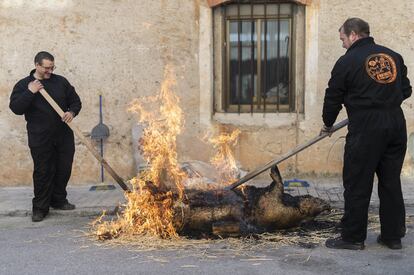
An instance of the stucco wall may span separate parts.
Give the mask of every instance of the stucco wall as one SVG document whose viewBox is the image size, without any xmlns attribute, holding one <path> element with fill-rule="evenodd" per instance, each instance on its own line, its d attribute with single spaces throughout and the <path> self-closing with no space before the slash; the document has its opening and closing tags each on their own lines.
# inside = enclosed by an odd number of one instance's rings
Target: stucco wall
<svg viewBox="0 0 414 275">
<path fill-rule="evenodd" d="M 118 0 L 109 1 L 101 0 L 82 1 L 78 0 L 0 0 L 0 47 L 2 64 L 0 71 L 0 185 L 31 184 L 32 163 L 28 149 L 24 118 L 11 113 L 8 106 L 10 92 L 15 82 L 27 75 L 33 67 L 33 57 L 39 50 L 47 50 L 55 55 L 57 69 L 55 73 L 65 75 L 76 88 L 83 101 L 83 109 L 76 122 L 86 135 L 98 122 L 98 95 L 102 94 L 104 98 L 104 123 L 110 126 L 111 135 L 106 145 L 105 158 L 125 179 L 135 174 L 131 133 L 131 128 L 137 119 L 126 111 L 129 102 L 137 96 L 151 95 L 159 90 L 163 75 L 163 69 L 166 64 L 173 65 L 177 78 L 176 90 L 185 113 L 185 129 L 179 139 L 179 155 L 182 160 L 193 159 L 207 160 L 211 155 L 211 148 L 199 139 L 208 131 L 214 131 L 222 122 L 242 129 L 240 142 L 236 149 L 236 155 L 244 169 L 252 169 L 289 150 L 296 144 L 308 140 L 317 134 L 321 126 L 321 109 L 325 87 L 336 59 L 344 53 L 336 30 L 347 17 L 358 16 L 364 18 L 371 24 L 372 34 L 377 42 L 393 48 L 404 56 L 412 79 L 414 75 L 414 38 L 410 35 L 414 29 L 414 4 L 410 1 L 361 1 L 317 0 L 305 9 L 304 72 L 296 76 L 304 79 L 304 85 L 296 89 L 304 89 L 305 111 L 303 115 L 277 115 L 264 117 L 254 117 L 246 120 L 231 116 L 224 118 L 213 113 L 213 93 L 217 84 L 217 76 L 213 74 L 213 25 L 213 13 L 205 0 L 150 1 Z M 281 166 L 283 172 L 317 173 L 341 173 L 344 138 L 337 138 L 344 135 L 343 129 L 339 134 L 309 149 Z M 99 181 L 99 166 L 97 162 L 84 146 L 78 143 L 71 182 L 74 184 Z M 414 132 L 413 98 L 404 103 L 409 131 Z M 405 175 L 412 175 L 414 164 L 410 155 L 414 154 L 413 141 L 411 138 L 404 170 Z"/>
<path fill-rule="evenodd" d="M 391 48 L 398 52 L 403 56 L 408 69 L 408 73 L 412 86 L 414 81 L 414 37 L 411 35 L 414 30 L 414 20 L 412 16 L 414 9 L 414 1 L 391 1 L 387 0 L 369 1 L 343 1 L 335 0 L 333 1 L 321 0 L 320 4 L 318 37 L 319 39 L 319 52 L 318 87 L 317 92 L 319 100 L 315 108 L 309 108 L 310 110 L 315 109 L 322 104 L 323 91 L 330 76 L 330 71 L 337 58 L 345 52 L 341 47 L 337 30 L 344 20 L 350 17 L 361 17 L 370 23 L 371 33 L 377 43 Z M 413 147 L 414 117 L 413 106 L 414 100 L 412 96 L 402 104 L 406 118 L 409 138 L 408 147 L 405 163 L 403 170 L 403 175 L 410 176 L 414 176 L 413 165 Z"/>
<path fill-rule="evenodd" d="M 305 83 L 303 87 L 305 91 L 305 114 L 298 116 L 298 124 L 292 115 L 280 114 L 265 115 L 270 119 L 258 117 L 218 114 L 213 117 L 218 121 L 235 124 L 244 130 L 238 147 L 239 159 L 246 169 L 252 169 L 265 162 L 291 149 L 295 144 L 299 144 L 311 139 L 318 134 L 322 125 L 321 112 L 325 90 L 333 66 L 338 58 L 345 53 L 339 38 L 338 27 L 349 17 L 362 17 L 371 24 L 371 32 L 377 42 L 392 48 L 402 54 L 409 69 L 409 76 L 413 76 L 414 67 L 413 38 L 408 34 L 414 31 L 414 21 L 411 16 L 414 9 L 414 3 L 403 1 L 338 1 L 316 0 L 306 7 L 305 46 L 304 64 L 305 68 L 305 76 L 298 73 L 294 76 L 300 78 L 305 77 Z M 340 174 L 342 170 L 343 158 L 343 149 L 345 141 L 346 130 L 341 130 L 333 136 L 313 146 L 281 165 L 282 170 L 285 174 L 291 172 L 325 174 Z M 408 99 L 403 105 L 406 115 L 410 138 L 408 151 L 403 172 L 407 176 L 413 176 L 413 143 L 412 139 L 414 127 L 412 107 L 413 99 Z M 337 123 L 346 117 L 344 109 L 338 118 Z M 221 83 L 215 83 L 215 90 L 220 90 Z M 301 85 L 297 85 L 295 93 L 300 93 Z M 218 76 L 220 75 L 220 66 L 216 65 Z M 257 126 L 251 126 L 255 122 Z"/>
<path fill-rule="evenodd" d="M 105 148 L 105 157 L 118 173 L 126 178 L 134 176 L 134 169 L 131 138 L 131 126 L 136 121 L 135 117 L 126 111 L 129 102 L 138 96 L 155 94 L 159 90 L 163 75 L 163 68 L 167 63 L 173 65 L 177 79 L 176 91 L 180 97 L 186 113 L 186 130 L 180 139 L 180 147 L 183 153 L 191 156 L 200 155 L 194 152 L 200 142 L 194 141 L 190 149 L 184 141 L 197 134 L 198 116 L 199 109 L 194 107 L 199 105 L 198 42 L 199 27 L 198 22 L 200 3 L 194 0 L 156 1 L 115 0 L 111 1 L 101 0 L 84 1 L 78 0 L 43 1 L 37 0 L 0 0 L 0 50 L 1 54 L 0 79 L 0 185 L 31 184 L 32 162 L 28 149 L 24 118 L 13 114 L 8 107 L 10 92 L 16 81 L 28 75 L 33 66 L 33 57 L 40 49 L 54 53 L 57 69 L 55 73 L 64 75 L 75 87 L 83 102 L 83 108 L 75 123 L 87 134 L 99 121 L 99 94 L 103 94 L 104 123 L 110 126 L 111 134 Z M 97 162 L 84 146 L 78 143 L 71 183 L 99 181 L 100 170 Z"/>
</svg>

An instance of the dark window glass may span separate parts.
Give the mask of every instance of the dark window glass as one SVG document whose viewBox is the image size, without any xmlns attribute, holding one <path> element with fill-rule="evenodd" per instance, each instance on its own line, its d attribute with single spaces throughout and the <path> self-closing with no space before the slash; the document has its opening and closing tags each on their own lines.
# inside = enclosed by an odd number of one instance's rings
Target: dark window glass
<svg viewBox="0 0 414 275">
<path fill-rule="evenodd" d="M 265 22 L 262 23 L 262 29 L 267 30 L 267 34 L 261 36 L 262 43 L 262 51 L 261 60 L 263 75 L 263 89 L 266 102 L 270 104 L 289 105 L 289 43 L 290 41 L 289 20 L 267 20 L 267 26 L 265 29 Z M 267 49 L 265 53 L 265 45 Z"/>
<path fill-rule="evenodd" d="M 291 4 L 250 4 L 229 5 L 225 8 L 226 34 L 226 73 L 224 89 L 226 94 L 224 98 L 224 109 L 230 112 L 289 112 L 294 110 L 290 81 L 291 63 L 291 42 L 292 8 Z"/>
<path fill-rule="evenodd" d="M 230 24 L 230 37 L 229 41 L 230 51 L 230 61 L 230 104 L 251 104 L 251 99 L 257 97 L 257 89 L 256 85 L 257 73 L 257 60 L 256 49 L 255 51 L 257 37 L 255 31 L 255 22 L 251 21 L 241 21 L 243 22 L 232 21 Z M 238 33 L 238 28 L 241 27 L 240 36 Z M 252 39 L 252 31 L 253 33 L 253 42 Z M 240 63 L 239 60 L 239 54 L 240 56 Z"/>
</svg>

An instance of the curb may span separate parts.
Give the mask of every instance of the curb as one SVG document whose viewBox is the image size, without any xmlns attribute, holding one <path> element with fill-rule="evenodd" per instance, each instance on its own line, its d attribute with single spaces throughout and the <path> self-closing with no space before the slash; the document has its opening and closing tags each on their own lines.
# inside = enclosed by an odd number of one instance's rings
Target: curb
<svg viewBox="0 0 414 275">
<path fill-rule="evenodd" d="M 105 209 L 107 215 L 113 216 L 117 214 L 119 207 L 117 206 L 103 206 L 101 207 L 86 207 L 80 208 L 73 210 L 57 210 L 51 209 L 48 215 L 57 216 L 70 216 L 74 217 L 78 216 L 81 217 L 100 216 Z M 32 215 L 32 210 L 12 210 L 8 211 L 0 211 L 0 217 L 26 217 Z"/>
</svg>

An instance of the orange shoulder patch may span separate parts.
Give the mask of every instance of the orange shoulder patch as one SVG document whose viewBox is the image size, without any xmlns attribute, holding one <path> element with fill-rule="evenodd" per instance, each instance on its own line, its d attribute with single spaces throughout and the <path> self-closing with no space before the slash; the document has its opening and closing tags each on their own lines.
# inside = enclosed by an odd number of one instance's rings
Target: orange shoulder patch
<svg viewBox="0 0 414 275">
<path fill-rule="evenodd" d="M 365 65 L 366 71 L 371 78 L 377 82 L 382 84 L 386 84 L 391 83 L 395 81 L 397 75 L 397 71 L 396 64 L 394 60 L 391 56 L 384 53 L 374 54 L 369 56 L 366 60 Z"/>
</svg>

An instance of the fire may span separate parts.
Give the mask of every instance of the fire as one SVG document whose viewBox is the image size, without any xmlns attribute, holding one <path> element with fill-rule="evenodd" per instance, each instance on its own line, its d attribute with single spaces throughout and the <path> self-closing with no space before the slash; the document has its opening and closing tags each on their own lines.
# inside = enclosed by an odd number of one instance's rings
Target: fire
<svg viewBox="0 0 414 275">
<path fill-rule="evenodd" d="M 173 92 L 173 88 L 176 83 L 171 68 L 167 67 L 164 73 L 164 80 L 158 95 L 134 100 L 128 110 L 139 115 L 139 122 L 146 126 L 140 141 L 140 149 L 149 167 L 130 181 L 133 187 L 133 192 L 125 194 L 127 202 L 122 213 L 116 221 L 102 221 L 103 215 L 93 225 L 96 235 L 101 239 L 117 237 L 121 234 L 128 236 L 141 235 L 157 236 L 163 238 L 173 238 L 178 236 L 173 222 L 174 218 L 173 206 L 181 203 L 184 196 L 183 182 L 186 177 L 185 173 L 180 169 L 177 158 L 176 139 L 181 132 L 183 123 L 183 113 L 179 105 L 179 99 Z"/>
<path fill-rule="evenodd" d="M 177 230 L 183 226 L 186 213 L 188 207 L 184 192 L 184 183 L 188 176 L 180 167 L 178 162 L 176 141 L 177 137 L 182 131 L 184 119 L 183 111 L 179 106 L 179 99 L 173 92 L 175 81 L 171 67 L 166 67 L 163 81 L 159 94 L 149 97 L 145 97 L 134 100 L 130 106 L 129 111 L 137 114 L 139 118 L 139 123 L 145 126 L 140 143 L 140 149 L 147 162 L 147 168 L 130 181 L 132 185 L 132 192 L 124 194 L 128 202 L 122 206 L 123 212 L 113 221 L 104 221 L 105 213 L 92 224 L 95 235 L 100 239 L 108 239 L 120 237 L 147 236 L 165 239 L 178 238 Z M 231 133 L 225 133 L 217 137 L 213 137 L 208 140 L 216 150 L 216 155 L 210 160 L 218 172 L 218 184 L 227 184 L 236 179 L 239 172 L 231 149 L 236 145 L 240 130 L 236 130 Z"/>
<path fill-rule="evenodd" d="M 167 66 L 164 76 L 165 79 L 162 84 L 160 93 L 156 96 L 133 100 L 129 112 L 137 113 L 140 117 L 139 122 L 146 126 L 140 142 L 143 155 L 149 165 L 149 169 L 140 174 L 139 179 L 135 180 L 141 189 L 146 182 L 150 182 L 163 191 L 172 190 L 177 192 L 182 199 L 183 195 L 183 185 L 182 183 L 185 178 L 185 174 L 180 168 L 178 163 L 176 145 L 176 138 L 181 132 L 184 119 L 182 110 L 179 106 L 179 98 L 172 92 L 173 87 L 176 83 L 171 69 Z M 159 105 L 158 111 L 154 105 Z"/>
<path fill-rule="evenodd" d="M 92 225 L 99 239 L 109 239 L 119 237 L 121 234 L 128 237 L 140 235 L 155 236 L 165 239 L 178 237 L 173 222 L 173 213 L 172 209 L 174 201 L 172 192 L 162 193 L 155 194 L 147 190 L 142 190 L 139 192 L 136 191 L 126 194 L 127 202 L 121 216 L 118 216 L 116 221 L 102 221 L 105 215 L 105 211 Z"/>
<path fill-rule="evenodd" d="M 238 128 L 231 133 L 223 133 L 218 136 L 209 138 L 208 140 L 213 146 L 217 153 L 210 159 L 211 164 L 215 166 L 219 174 L 220 184 L 228 185 L 236 180 L 239 174 L 239 169 L 235 160 L 233 151 L 233 147 L 237 145 L 239 136 L 241 132 Z"/>
</svg>

